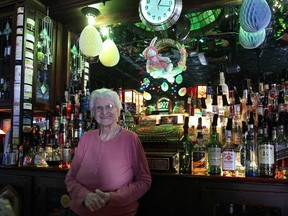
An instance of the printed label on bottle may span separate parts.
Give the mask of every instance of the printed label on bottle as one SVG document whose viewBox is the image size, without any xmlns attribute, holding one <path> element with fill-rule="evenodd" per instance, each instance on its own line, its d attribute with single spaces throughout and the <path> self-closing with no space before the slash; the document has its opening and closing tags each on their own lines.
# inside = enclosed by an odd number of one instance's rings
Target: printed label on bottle
<svg viewBox="0 0 288 216">
<path fill-rule="evenodd" d="M 209 165 L 216 166 L 221 166 L 221 148 L 208 148 L 208 155 Z"/>
<path fill-rule="evenodd" d="M 266 144 L 262 145 L 259 145 L 258 151 L 259 159 L 259 164 L 274 164 L 274 146 L 270 144 Z"/>
<path fill-rule="evenodd" d="M 193 152 L 193 169 L 196 168 L 205 168 L 206 166 L 205 152 L 203 151 L 196 151 L 198 152 Z"/>
<path fill-rule="evenodd" d="M 232 170 L 230 171 L 236 170 L 236 157 L 235 152 L 231 151 L 223 151 L 222 154 L 222 163 L 223 161 L 222 166 L 223 170 Z"/>
</svg>

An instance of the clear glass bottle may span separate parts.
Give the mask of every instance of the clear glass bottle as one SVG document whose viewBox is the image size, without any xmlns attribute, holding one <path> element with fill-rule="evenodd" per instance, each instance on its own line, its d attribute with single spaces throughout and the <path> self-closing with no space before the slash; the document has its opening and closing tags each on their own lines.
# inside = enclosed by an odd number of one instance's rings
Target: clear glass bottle
<svg viewBox="0 0 288 216">
<path fill-rule="evenodd" d="M 233 147 L 231 140 L 232 142 L 232 118 L 228 118 L 226 130 L 225 146 L 223 147 L 222 154 L 222 164 L 223 176 L 236 176 L 236 154 L 234 146 Z"/>
<path fill-rule="evenodd" d="M 214 114 L 212 123 L 211 128 L 212 126 L 211 133 L 211 137 L 209 142 L 208 143 L 208 173 L 211 175 L 221 175 L 222 170 L 221 167 L 221 157 L 222 145 L 219 141 L 218 138 L 217 129 L 217 125 L 218 115 L 216 114 Z"/>
<path fill-rule="evenodd" d="M 197 133 L 196 142 L 193 147 L 192 150 L 192 166 L 193 164 L 192 173 L 195 175 L 206 175 L 207 173 L 207 148 L 204 138 L 203 140 L 203 135 L 202 118 L 200 117 L 198 118 Z"/>
<path fill-rule="evenodd" d="M 183 128 L 184 129 L 184 133 L 179 142 L 179 153 L 180 165 L 179 172 L 182 174 L 191 174 L 191 162 L 192 144 L 192 140 L 189 136 L 188 131 L 189 127 L 188 122 L 189 124 L 189 117 L 186 116 Z"/>
</svg>

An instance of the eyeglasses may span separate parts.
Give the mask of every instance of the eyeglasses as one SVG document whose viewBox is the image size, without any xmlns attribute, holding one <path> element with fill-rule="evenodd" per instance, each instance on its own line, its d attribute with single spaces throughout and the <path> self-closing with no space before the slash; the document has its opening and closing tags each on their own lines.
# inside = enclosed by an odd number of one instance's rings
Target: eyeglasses
<svg viewBox="0 0 288 216">
<path fill-rule="evenodd" d="M 108 104 L 108 105 L 103 106 L 105 107 L 101 106 L 96 106 L 96 112 L 102 112 L 105 108 L 105 110 L 110 112 L 111 111 L 116 107 L 116 106 L 112 104 Z"/>
</svg>

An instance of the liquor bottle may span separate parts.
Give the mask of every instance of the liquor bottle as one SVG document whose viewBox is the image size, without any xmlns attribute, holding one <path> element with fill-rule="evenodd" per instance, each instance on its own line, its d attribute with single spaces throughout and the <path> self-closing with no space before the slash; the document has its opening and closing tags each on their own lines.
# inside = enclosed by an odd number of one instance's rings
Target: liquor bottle
<svg viewBox="0 0 288 216">
<path fill-rule="evenodd" d="M 223 112 L 224 110 L 223 115 L 225 118 L 228 118 L 230 114 L 229 107 L 230 109 L 229 105 L 226 95 L 224 95 L 226 94 L 222 95 L 223 107 Z"/>
<path fill-rule="evenodd" d="M 231 80 L 230 79 L 229 92 L 229 99 L 230 97 L 229 102 L 230 106 L 229 107 L 229 114 L 230 116 L 234 116 L 235 114 L 235 89 L 234 85 L 233 85 Z"/>
<path fill-rule="evenodd" d="M 218 103 L 217 98 L 218 98 L 216 94 L 213 94 L 212 107 L 212 112 L 213 114 L 217 114 L 218 116 L 219 111 L 218 107 Z"/>
<path fill-rule="evenodd" d="M 206 175 L 207 173 L 207 148 L 204 138 L 203 140 L 203 135 L 202 118 L 200 117 L 198 118 L 197 133 L 196 142 L 193 147 L 192 150 L 192 165 L 193 163 L 192 173 L 195 175 Z"/>
<path fill-rule="evenodd" d="M 235 149 L 231 142 L 231 138 L 232 134 L 231 135 L 232 127 L 232 118 L 228 118 L 226 130 L 226 135 L 225 144 L 222 151 L 222 164 L 223 176 L 236 176 L 236 154 Z"/>
<path fill-rule="evenodd" d="M 65 143 L 63 147 L 62 148 L 62 161 L 61 165 L 62 169 L 68 169 L 70 166 L 70 164 L 72 156 L 71 152 L 72 140 L 72 135 L 71 131 L 68 131 L 67 134 L 67 138 Z"/>
<path fill-rule="evenodd" d="M 239 151 L 236 152 L 236 161 L 237 177 L 245 177 L 246 175 L 246 152 L 247 140 L 248 130 L 247 125 L 245 121 L 242 121 L 242 139 L 241 143 L 238 148 L 239 148 Z"/>
<path fill-rule="evenodd" d="M 287 159 L 281 159 L 279 156 L 279 151 L 286 147 L 288 147 L 288 141 L 286 136 L 285 135 L 285 130 L 284 132 L 285 126 L 284 128 L 285 120 L 285 116 L 284 118 L 285 113 L 283 112 L 282 111 L 279 115 L 278 126 L 278 131 L 277 138 L 275 139 L 273 144 L 275 149 L 275 178 L 279 178 L 280 179 L 284 178 L 284 170 L 287 165 L 286 163 Z"/>
<path fill-rule="evenodd" d="M 222 89 L 222 93 L 225 95 L 226 95 L 228 102 L 230 98 L 229 97 L 229 90 L 228 86 L 225 82 L 225 76 L 223 70 L 223 65 L 221 65 L 221 70 L 219 74 L 219 87 L 220 85 Z"/>
<path fill-rule="evenodd" d="M 217 129 L 217 125 L 218 115 L 216 114 L 213 115 L 213 120 L 211 126 L 211 137 L 209 142 L 208 143 L 208 163 L 209 167 L 208 171 L 210 175 L 221 175 L 222 170 L 221 169 L 221 155 L 222 145 L 219 141 L 218 138 Z"/>
<path fill-rule="evenodd" d="M 271 136 L 269 136 L 269 129 L 270 131 L 269 125 L 267 122 L 267 114 L 264 115 L 263 128 L 263 140 L 259 142 L 258 140 L 258 154 L 259 164 L 258 162 L 259 175 L 260 177 L 264 177 L 273 178 L 275 174 L 274 155 L 274 146 L 271 140 Z M 265 109 L 265 113 L 269 112 Z"/>
<path fill-rule="evenodd" d="M 284 86 L 284 111 L 287 112 L 288 112 L 288 80 L 286 80 Z"/>
<path fill-rule="evenodd" d="M 218 85 L 217 90 L 217 102 L 219 111 L 219 115 L 223 115 L 224 114 L 223 105 L 223 97 L 222 86 Z"/>
<path fill-rule="evenodd" d="M 278 102 L 278 91 L 276 81 L 273 81 L 272 85 L 271 83 L 271 88 L 268 93 L 268 108 L 270 112 L 275 111 L 277 111 L 278 107 L 277 100 Z"/>
<path fill-rule="evenodd" d="M 207 96 L 205 102 L 207 107 L 207 111 L 208 113 L 212 113 L 212 96 L 213 92 L 210 80 L 207 85 Z"/>
<path fill-rule="evenodd" d="M 234 107 L 235 115 L 239 115 L 240 117 L 241 113 L 241 105 L 240 98 L 237 92 L 235 92 L 234 96 L 235 94 L 235 103 Z"/>
<path fill-rule="evenodd" d="M 245 166 L 246 173 L 246 177 L 257 177 L 258 175 L 258 170 L 257 151 L 255 139 L 254 124 L 254 116 L 253 112 L 250 112 L 250 115 L 248 123 L 248 133 L 247 137 L 246 154 L 246 168 Z"/>
<path fill-rule="evenodd" d="M 183 128 L 184 129 L 184 133 L 179 142 L 179 149 L 180 167 L 179 172 L 183 174 L 191 174 L 191 157 L 192 145 L 192 141 L 190 137 L 189 138 L 188 130 L 189 126 L 188 125 L 189 121 L 189 117 L 186 116 Z"/>
<path fill-rule="evenodd" d="M 204 97 L 203 97 L 199 100 L 201 100 L 201 109 L 202 115 L 204 118 L 207 114 L 207 109 L 206 102 Z"/>
<path fill-rule="evenodd" d="M 234 117 L 232 117 L 233 122 L 232 126 L 233 124 L 232 131 L 232 143 L 235 148 L 236 152 L 237 151 L 240 149 L 238 148 L 240 145 L 242 140 L 241 125 L 241 119 L 240 115 L 234 115 Z"/>
</svg>

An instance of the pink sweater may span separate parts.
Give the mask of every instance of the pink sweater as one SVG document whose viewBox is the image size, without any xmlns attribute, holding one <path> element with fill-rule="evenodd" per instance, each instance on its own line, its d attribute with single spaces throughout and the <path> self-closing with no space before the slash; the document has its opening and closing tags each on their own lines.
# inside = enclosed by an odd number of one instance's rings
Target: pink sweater
<svg viewBox="0 0 288 216">
<path fill-rule="evenodd" d="M 149 189 L 151 185 L 151 177 L 145 153 L 137 134 L 131 131 L 121 128 L 121 130 L 114 138 L 109 141 L 102 141 L 99 137 L 99 129 L 91 131 L 84 134 L 78 145 L 77 152 L 73 159 L 71 166 L 66 176 L 65 182 L 71 198 L 70 208 L 76 213 L 81 216 L 103 216 L 136 215 L 138 204 L 137 200 L 143 196 Z M 98 211 L 91 212 L 82 204 L 88 192 L 93 191 L 98 188 L 103 191 L 110 192 L 111 196 L 109 204 Z"/>
</svg>

